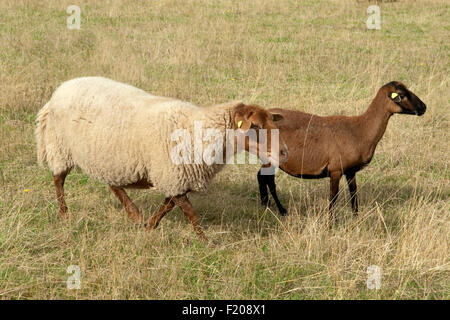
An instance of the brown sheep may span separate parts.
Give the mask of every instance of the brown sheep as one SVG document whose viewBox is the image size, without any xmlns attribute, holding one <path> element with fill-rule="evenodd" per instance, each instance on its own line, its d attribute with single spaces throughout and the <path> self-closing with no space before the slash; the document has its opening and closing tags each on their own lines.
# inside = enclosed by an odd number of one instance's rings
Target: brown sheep
<svg viewBox="0 0 450 320">
<path fill-rule="evenodd" d="M 358 116 L 328 116 L 324 117 L 297 111 L 276 108 L 268 110 L 283 115 L 283 119 L 276 122 L 280 136 L 287 145 L 289 152 L 288 160 L 279 166 L 283 171 L 295 177 L 310 179 L 330 177 L 330 217 L 333 216 L 333 207 L 337 199 L 340 179 L 342 175 L 346 176 L 351 197 L 351 205 L 355 215 L 358 214 L 357 186 L 355 174 L 370 163 L 377 145 L 384 133 L 390 117 L 395 113 L 416 115 L 421 116 L 426 112 L 426 105 L 402 83 L 397 81 L 393 81 L 381 87 L 366 112 Z M 263 175 L 260 170 L 257 174 L 262 205 L 266 207 L 269 203 L 267 190 L 268 186 L 281 215 L 288 213 L 277 197 L 273 169 L 270 175 Z"/>
</svg>

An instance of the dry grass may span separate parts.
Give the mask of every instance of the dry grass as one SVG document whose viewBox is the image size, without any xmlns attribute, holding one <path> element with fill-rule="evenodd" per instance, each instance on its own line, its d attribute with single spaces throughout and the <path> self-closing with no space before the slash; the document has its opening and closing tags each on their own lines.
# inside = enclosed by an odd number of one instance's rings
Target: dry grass
<svg viewBox="0 0 450 320">
<path fill-rule="evenodd" d="M 335 299 L 376 298 L 399 299 L 448 299 L 450 295 L 449 276 L 450 193 L 449 146 L 449 6 L 447 1 L 402 1 L 381 4 L 382 30 L 370 31 L 365 29 L 367 3 L 354 1 L 167 1 L 76 1 L 81 8 L 81 31 L 71 31 L 66 28 L 66 7 L 75 1 L 31 1 L 1 0 L 0 8 L 0 298 L 116 298 L 181 299 L 192 298 Z M 177 209 L 169 214 L 155 231 L 147 233 L 131 224 L 118 201 L 105 186 L 89 179 L 78 170 L 67 178 L 67 200 L 71 213 L 70 221 L 61 221 L 56 214 L 57 207 L 50 172 L 36 165 L 33 131 L 35 114 L 62 81 L 84 75 L 101 75 L 132 84 L 159 95 L 176 97 L 202 105 L 240 99 L 265 106 L 291 108 L 322 114 L 357 114 L 363 112 L 381 85 L 394 79 L 404 82 L 430 107 L 424 117 L 394 116 L 370 166 L 359 174 L 361 218 L 351 219 L 347 190 L 343 190 L 336 209 L 340 221 L 331 231 L 326 228 L 328 180 L 308 181 L 291 178 L 281 172 L 277 176 L 280 196 L 291 212 L 287 219 L 259 207 L 256 178 L 257 166 L 228 166 L 215 180 L 208 193 L 192 195 L 192 201 L 200 213 L 202 225 L 215 246 L 209 248 L 198 242 L 191 227 Z M 147 218 L 163 200 L 157 192 L 132 191 L 131 195 Z M 82 289 L 66 290 L 67 265 L 80 265 L 82 273 Z M 382 287 L 379 291 L 366 289 L 367 267 L 374 264 L 381 267 Z"/>
</svg>

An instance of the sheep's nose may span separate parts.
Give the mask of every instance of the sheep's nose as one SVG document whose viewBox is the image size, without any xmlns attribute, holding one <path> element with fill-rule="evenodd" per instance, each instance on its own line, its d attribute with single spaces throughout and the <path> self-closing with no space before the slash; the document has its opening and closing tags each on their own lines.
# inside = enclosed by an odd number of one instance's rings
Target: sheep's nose
<svg viewBox="0 0 450 320">
<path fill-rule="evenodd" d="M 422 102 L 420 105 L 420 107 L 417 107 L 415 111 L 416 115 L 421 116 L 425 113 L 426 109 L 426 105 Z"/>
</svg>

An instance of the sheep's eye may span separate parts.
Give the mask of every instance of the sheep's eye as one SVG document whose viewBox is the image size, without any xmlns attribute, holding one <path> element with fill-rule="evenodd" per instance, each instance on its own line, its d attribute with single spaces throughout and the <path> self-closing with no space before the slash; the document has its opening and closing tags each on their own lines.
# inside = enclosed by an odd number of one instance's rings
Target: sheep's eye
<svg viewBox="0 0 450 320">
<path fill-rule="evenodd" d="M 402 101 L 404 97 L 403 95 L 397 94 L 397 96 L 393 98 L 394 101 L 398 103 Z"/>
<path fill-rule="evenodd" d="M 250 128 L 253 129 L 258 130 L 256 129 L 260 129 L 261 128 L 257 125 L 252 123 Z"/>
</svg>

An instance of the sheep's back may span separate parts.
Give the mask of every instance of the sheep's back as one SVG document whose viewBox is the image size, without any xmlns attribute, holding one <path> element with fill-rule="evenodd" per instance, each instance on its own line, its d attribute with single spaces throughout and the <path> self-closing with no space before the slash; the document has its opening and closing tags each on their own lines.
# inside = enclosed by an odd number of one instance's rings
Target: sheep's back
<svg viewBox="0 0 450 320">
<path fill-rule="evenodd" d="M 79 78 L 64 83 L 56 90 L 51 100 L 51 107 L 48 119 L 48 127 L 56 133 L 56 142 L 70 157 L 74 165 L 78 166 L 91 176 L 102 182 L 116 186 L 130 184 L 148 176 L 155 156 L 164 157 L 165 143 L 169 128 L 165 128 L 165 124 L 170 124 L 169 116 L 174 107 L 182 107 L 183 103 L 180 101 L 153 96 L 139 89 L 104 78 Z"/>
<path fill-rule="evenodd" d="M 90 176 L 109 185 L 124 186 L 146 179 L 167 196 L 171 196 L 192 190 L 199 191 L 204 189 L 217 170 L 217 166 L 207 166 L 203 164 L 189 164 L 177 165 L 172 162 L 171 151 L 176 144 L 170 137 L 175 129 L 187 129 L 192 132 L 193 119 L 201 119 L 202 115 L 201 108 L 178 100 L 150 95 L 142 90 L 104 78 L 79 78 L 65 83 L 56 90 L 51 100 L 48 127 L 55 132 L 57 143 L 74 165 L 78 166 Z"/>
</svg>

